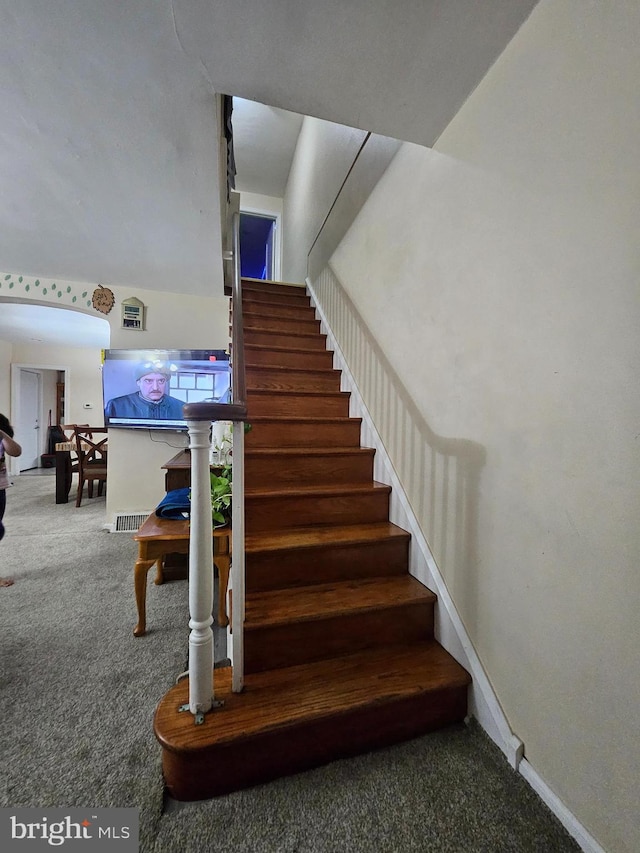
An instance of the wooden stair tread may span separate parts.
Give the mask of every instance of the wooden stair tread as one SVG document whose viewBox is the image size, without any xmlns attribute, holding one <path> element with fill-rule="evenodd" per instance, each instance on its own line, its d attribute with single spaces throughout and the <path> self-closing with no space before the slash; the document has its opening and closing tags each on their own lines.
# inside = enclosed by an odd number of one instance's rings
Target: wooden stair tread
<svg viewBox="0 0 640 853">
<path fill-rule="evenodd" d="M 252 298 L 258 295 L 268 298 L 272 294 L 280 296 L 285 295 L 294 298 L 309 298 L 305 285 L 279 283 L 273 282 L 271 283 L 265 282 L 265 286 L 261 286 L 259 281 L 255 281 L 244 280 L 242 286 L 243 294 Z"/>
<path fill-rule="evenodd" d="M 292 306 L 308 316 L 300 317 L 293 315 L 263 314 L 259 311 L 263 303 L 259 302 L 251 302 L 246 308 L 243 306 L 242 313 L 243 319 L 246 317 L 249 323 L 263 326 L 268 329 L 271 322 L 278 319 L 284 320 L 288 320 L 292 323 L 314 323 L 317 329 L 321 323 L 316 316 L 313 308 L 309 305 L 296 305 Z M 276 306 L 278 308 L 287 307 L 281 303 L 269 303 L 270 307 Z"/>
<path fill-rule="evenodd" d="M 245 632 L 265 627 L 304 621 L 316 621 L 334 616 L 340 616 L 368 611 L 403 607 L 409 604 L 433 604 L 436 599 L 435 594 L 410 575 L 405 575 L 332 582 L 291 588 L 284 590 L 271 590 L 248 594 L 246 598 Z"/>
<path fill-rule="evenodd" d="M 269 298 L 269 294 L 265 294 L 258 290 L 250 290 L 243 294 L 243 310 L 245 306 L 266 306 L 270 307 L 277 306 L 311 307 L 310 297 L 305 293 L 295 293 L 289 294 L 282 293 L 274 294 L 275 299 Z"/>
<path fill-rule="evenodd" d="M 308 347 L 284 346 L 271 346 L 271 344 L 254 344 L 245 341 L 244 349 L 245 351 L 245 362 L 247 362 L 247 351 L 257 350 L 259 352 L 295 352 L 304 355 L 309 355 L 309 351 Z M 329 350 L 324 349 L 320 350 L 310 350 L 315 355 L 321 352 L 324 356 Z M 297 337 L 304 338 L 315 338 L 317 335 L 303 335 L 301 334 Z M 282 333 L 276 332 L 271 334 L 277 335 Z M 288 332 L 287 337 L 293 337 Z"/>
<path fill-rule="evenodd" d="M 283 345 L 282 339 L 286 337 L 285 349 L 293 349 L 306 353 L 327 353 L 326 340 L 318 341 L 319 335 L 315 333 L 285 331 L 274 329 L 267 329 L 260 327 L 253 327 L 245 324 L 244 330 L 245 334 L 245 348 L 262 347 L 268 349 Z"/>
<path fill-rule="evenodd" d="M 335 369 L 330 365 L 327 367 L 310 367 L 285 364 L 269 364 L 268 362 L 254 361 L 249 357 L 245 362 L 245 367 L 249 370 L 272 370 L 293 373 L 312 373 L 335 374 Z M 319 349 L 317 353 L 312 350 L 297 350 L 283 349 L 279 351 L 285 353 L 295 353 L 306 356 L 323 355 L 327 352 Z M 264 348 L 269 352 L 276 352 L 269 347 Z M 322 359 L 316 359 L 317 362 Z"/>
<path fill-rule="evenodd" d="M 296 323 L 300 322 L 305 323 L 315 323 L 317 328 L 319 321 L 312 306 L 304 304 L 299 305 L 290 303 L 268 303 L 255 300 L 243 303 L 243 317 L 260 318 L 260 321 L 268 326 L 270 321 L 279 319 L 286 320 Z M 260 307 L 268 307 L 274 312 L 260 313 Z"/>
<path fill-rule="evenodd" d="M 276 397 L 301 397 L 320 398 L 335 397 L 344 398 L 350 396 L 350 392 L 338 390 L 336 391 L 310 390 L 305 390 L 277 389 L 277 390 L 257 388 L 251 388 L 248 392 L 251 396 L 258 395 L 264 396 L 269 398 Z"/>
<path fill-rule="evenodd" d="M 344 424 L 356 421 L 361 424 L 363 418 L 358 418 L 334 416 L 288 416 L 275 414 L 273 415 L 256 415 L 251 420 L 251 424 L 265 424 L 276 423 L 296 425 L 316 425 L 320 426 L 338 424 Z"/>
<path fill-rule="evenodd" d="M 251 533 L 245 534 L 245 554 L 269 551 L 277 551 L 285 549 L 289 551 L 297 549 L 302 550 L 317 547 L 322 547 L 327 544 L 358 545 L 376 542 L 393 537 L 405 540 L 410 539 L 410 533 L 390 522 L 377 522 L 367 524 L 322 526 L 310 528 L 299 528 Z"/>
<path fill-rule="evenodd" d="M 292 332 L 303 334 L 320 334 L 320 320 L 314 319 L 303 320 L 290 317 L 273 317 L 263 318 L 261 314 L 254 314 L 250 313 L 243 314 L 245 325 L 245 329 L 255 332 L 277 332 L 280 334 L 288 334 Z"/>
<path fill-rule="evenodd" d="M 303 343 L 309 343 L 313 340 L 320 338 L 326 342 L 327 336 L 316 331 L 310 331 L 303 329 L 292 329 L 286 332 L 279 331 L 276 329 L 265 329 L 263 322 L 254 325 L 250 320 L 244 324 L 244 329 L 245 337 L 250 336 L 255 332 L 268 337 L 280 338 L 285 337 L 294 339 L 293 348 L 306 349 L 306 347 L 299 347 Z M 251 343 L 251 341 L 245 340 L 245 346 L 256 347 L 266 347 L 271 346 L 268 344 L 259 344 Z M 285 348 L 289 349 L 289 344 Z"/>
<path fill-rule="evenodd" d="M 251 415 L 250 422 L 252 428 L 247 436 L 245 445 L 246 451 L 262 448 L 287 447 L 315 447 L 338 446 L 346 448 L 355 448 L 361 446 L 361 433 L 362 419 L 343 416 L 314 416 L 307 413 L 301 413 L 295 416 L 288 416 L 281 414 L 273 414 Z"/>
<path fill-rule="evenodd" d="M 305 724 L 313 720 L 337 717 L 361 707 L 391 703 L 406 697 L 469 685 L 470 675 L 435 641 L 370 649 L 351 655 L 246 675 L 243 694 L 231 693 L 231 667 L 214 671 L 215 698 L 225 704 L 205 715 L 203 724 L 195 727 L 191 713 L 176 710 L 188 700 L 188 679 L 182 680 L 169 691 L 158 705 L 154 726 L 156 735 L 165 749 L 188 752 L 217 744 L 227 743 Z"/>
<path fill-rule="evenodd" d="M 276 365 L 254 364 L 246 364 L 247 371 L 256 372 L 273 372 L 288 375 L 292 373 L 303 374 L 335 375 L 336 371 L 333 367 L 297 367 Z"/>
<path fill-rule="evenodd" d="M 295 446 L 265 446 L 267 447 L 246 448 L 245 455 L 258 458 L 280 456 L 285 463 L 287 458 L 292 458 L 298 456 L 308 457 L 311 456 L 334 456 L 338 457 L 343 456 L 371 456 L 375 454 L 375 448 L 342 446 L 336 447 L 308 446 L 301 447 Z"/>
<path fill-rule="evenodd" d="M 285 333 L 271 329 L 265 329 L 262 323 L 253 327 L 250 323 L 244 323 L 244 327 L 245 337 L 247 337 L 247 333 L 258 332 L 263 335 L 278 337 L 282 337 L 284 333 L 288 337 L 295 339 L 297 344 L 298 339 L 316 340 L 319 337 L 326 338 L 326 335 L 320 335 L 317 333 L 301 331 L 289 331 Z M 250 346 L 267 346 L 264 344 L 255 344 L 245 341 Z"/>
<path fill-rule="evenodd" d="M 246 332 L 284 334 L 288 335 L 294 332 L 301 336 L 306 336 L 311 337 L 319 334 L 320 320 L 295 318 L 287 317 L 272 317 L 268 318 L 271 322 L 267 323 L 258 315 L 253 315 L 250 313 L 243 315 L 245 322 L 244 327 Z"/>
<path fill-rule="evenodd" d="M 298 485 L 294 487 L 274 488 L 259 487 L 255 488 L 246 487 L 245 492 L 246 497 L 257 498 L 266 496 L 278 498 L 315 495 L 327 497 L 333 495 L 339 496 L 368 494 L 374 492 L 385 492 L 390 493 L 391 487 L 385 484 L 374 481 L 370 483 L 357 483 L 341 485 Z"/>
<path fill-rule="evenodd" d="M 249 277 L 242 277 L 243 290 L 252 294 L 259 293 L 268 296 L 272 294 L 300 296 L 308 298 L 305 283 L 289 283 L 263 279 L 256 279 Z"/>
<path fill-rule="evenodd" d="M 309 298 L 307 293 L 305 284 L 301 283 L 287 283 L 260 279 L 242 278 L 243 291 L 253 294 L 257 293 L 266 295 L 267 297 L 273 293 L 280 295 L 284 294 Z"/>
</svg>

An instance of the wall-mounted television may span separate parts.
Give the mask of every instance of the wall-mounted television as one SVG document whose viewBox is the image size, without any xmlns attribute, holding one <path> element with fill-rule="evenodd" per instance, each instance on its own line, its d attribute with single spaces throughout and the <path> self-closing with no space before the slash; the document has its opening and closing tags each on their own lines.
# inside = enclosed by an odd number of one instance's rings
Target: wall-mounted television
<svg viewBox="0 0 640 853">
<path fill-rule="evenodd" d="M 210 350 L 110 349 L 104 351 L 102 382 L 105 425 L 112 428 L 187 430 L 187 425 L 182 413 L 183 404 L 195 402 L 228 402 L 230 398 L 230 375 L 229 355 L 223 350 Z"/>
</svg>

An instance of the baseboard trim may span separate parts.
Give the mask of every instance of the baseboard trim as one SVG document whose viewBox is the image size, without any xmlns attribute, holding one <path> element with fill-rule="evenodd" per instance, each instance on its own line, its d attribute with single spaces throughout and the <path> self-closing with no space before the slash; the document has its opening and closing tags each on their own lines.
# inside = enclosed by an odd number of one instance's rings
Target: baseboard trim
<svg viewBox="0 0 640 853">
<path fill-rule="evenodd" d="M 528 761 L 523 757 L 518 769 L 520 773 L 532 788 L 559 820 L 585 853 L 607 853 L 605 851 L 550 788 Z"/>
</svg>

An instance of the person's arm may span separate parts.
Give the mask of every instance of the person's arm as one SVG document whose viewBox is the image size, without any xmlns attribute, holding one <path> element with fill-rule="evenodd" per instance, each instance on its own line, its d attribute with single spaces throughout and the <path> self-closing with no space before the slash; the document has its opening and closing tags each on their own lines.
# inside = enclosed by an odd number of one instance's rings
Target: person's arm
<svg viewBox="0 0 640 853">
<path fill-rule="evenodd" d="M 2 440 L 4 449 L 6 454 L 13 457 L 17 457 L 21 455 L 22 451 L 21 445 L 19 444 L 6 433 L 0 429 L 0 439 Z"/>
</svg>

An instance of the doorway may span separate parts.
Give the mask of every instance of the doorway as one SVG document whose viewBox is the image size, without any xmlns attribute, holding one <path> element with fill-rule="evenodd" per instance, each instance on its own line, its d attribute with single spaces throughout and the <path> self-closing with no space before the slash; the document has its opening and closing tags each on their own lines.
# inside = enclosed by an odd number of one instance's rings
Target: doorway
<svg viewBox="0 0 640 853">
<path fill-rule="evenodd" d="M 251 278 L 266 280 L 275 280 L 279 279 L 278 224 L 278 217 L 267 213 L 240 211 L 240 242 L 241 276 Z"/>
<path fill-rule="evenodd" d="M 41 440 L 42 383 L 40 373 L 36 371 L 20 369 L 20 394 L 17 421 L 14 427 L 16 437 L 22 448 L 22 453 L 19 459 L 19 468 L 20 472 L 38 467 L 39 463 Z"/>
<path fill-rule="evenodd" d="M 9 457 L 10 474 L 15 474 L 41 467 L 41 455 L 47 452 L 49 419 L 53 423 L 65 410 L 67 392 L 66 381 L 67 371 L 65 367 L 33 364 L 12 364 L 11 369 L 11 411 L 15 413 L 13 423 L 16 441 L 22 445 L 22 453 L 20 457 Z"/>
</svg>

